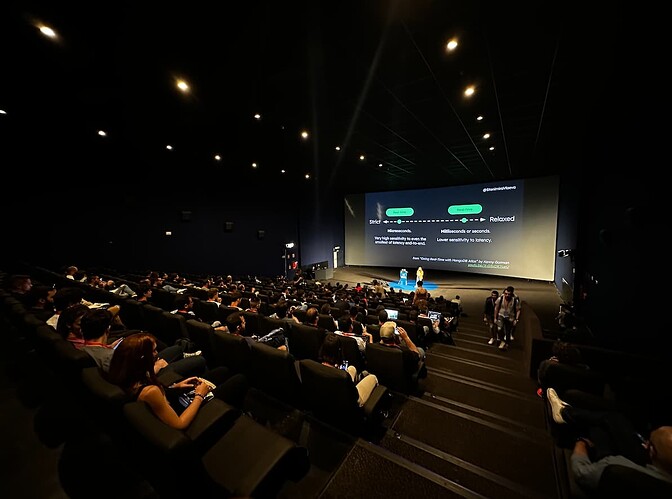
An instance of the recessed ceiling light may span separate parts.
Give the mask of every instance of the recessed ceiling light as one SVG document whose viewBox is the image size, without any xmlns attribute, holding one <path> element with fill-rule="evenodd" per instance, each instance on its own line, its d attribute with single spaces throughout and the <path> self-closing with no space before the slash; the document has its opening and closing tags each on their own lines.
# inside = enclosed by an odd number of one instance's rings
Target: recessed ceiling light
<svg viewBox="0 0 672 499">
<path fill-rule="evenodd" d="M 188 92 L 190 89 L 189 85 L 183 80 L 177 80 L 177 82 L 176 84 L 179 89 L 184 92 Z"/>
<path fill-rule="evenodd" d="M 281 171 L 282 174 L 286 173 L 286 172 L 283 168 Z"/>
<path fill-rule="evenodd" d="M 383 163 L 379 163 L 378 166 L 382 168 L 383 167 Z"/>
<path fill-rule="evenodd" d="M 479 121 L 483 120 L 483 116 L 482 115 L 478 115 L 480 116 L 477 116 L 476 120 Z"/>
<path fill-rule="evenodd" d="M 221 161 L 221 156 L 218 154 L 217 153 L 214 157 L 215 160 L 217 161 Z"/>
<path fill-rule="evenodd" d="M 464 94 L 467 97 L 472 97 L 475 92 L 475 88 L 474 86 L 470 86 L 465 89 Z"/>
<path fill-rule="evenodd" d="M 490 138 L 490 133 L 486 133 L 483 135 L 483 139 L 487 139 Z"/>
<path fill-rule="evenodd" d="M 253 167 L 251 168 L 257 168 L 257 166 L 258 166 L 256 162 L 253 162 L 251 166 Z"/>
<path fill-rule="evenodd" d="M 456 49 L 458 45 L 457 39 L 451 39 L 446 45 L 446 50 L 448 51 L 452 51 Z"/>
<path fill-rule="evenodd" d="M 335 149 L 336 151 L 340 151 L 341 150 L 340 146 L 336 146 Z"/>
<path fill-rule="evenodd" d="M 489 148 L 490 152 L 491 151 L 495 149 L 495 148 L 496 147 L 492 146 L 490 147 Z"/>
<path fill-rule="evenodd" d="M 7 114 L 5 110 L 0 109 L 0 114 L 5 114 L 5 115 Z"/>
<path fill-rule="evenodd" d="M 106 137 L 107 135 L 105 131 L 103 130 L 98 130 L 97 134 L 102 137 Z"/>
<path fill-rule="evenodd" d="M 171 150 L 173 149 L 172 145 L 167 145 L 166 148 L 167 150 Z"/>
<path fill-rule="evenodd" d="M 305 176 L 306 179 L 310 179 L 311 177 L 309 173 L 306 173 Z"/>
<path fill-rule="evenodd" d="M 44 25 L 39 25 L 41 26 L 38 26 L 40 32 L 44 35 L 50 38 L 55 38 L 57 37 L 56 33 L 53 29 L 49 27 Z"/>
<path fill-rule="evenodd" d="M 360 155 L 359 158 L 362 162 L 363 161 L 365 160 L 365 156 L 364 155 Z"/>
<path fill-rule="evenodd" d="M 259 113 L 255 113 L 257 114 L 254 114 L 254 118 L 257 120 L 260 120 L 261 119 L 261 115 Z"/>
<path fill-rule="evenodd" d="M 304 140 L 308 138 L 309 136 L 308 132 L 304 130 L 304 131 L 301 132 L 301 136 Z"/>
</svg>

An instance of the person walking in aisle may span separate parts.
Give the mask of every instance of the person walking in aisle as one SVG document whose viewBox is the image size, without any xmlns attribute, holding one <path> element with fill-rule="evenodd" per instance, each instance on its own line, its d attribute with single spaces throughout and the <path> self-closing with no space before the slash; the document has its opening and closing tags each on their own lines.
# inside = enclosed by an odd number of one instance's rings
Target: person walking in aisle
<svg viewBox="0 0 672 499">
<path fill-rule="evenodd" d="M 507 350 L 511 341 L 513 340 L 513 331 L 518 323 L 521 311 L 520 301 L 517 295 L 515 295 L 513 286 L 508 286 L 500 297 L 496 300 L 494 313 L 497 323 L 497 327 L 500 339 L 499 350 Z"/>
<path fill-rule="evenodd" d="M 487 325 L 490 335 L 488 343 L 490 345 L 496 344 L 498 340 L 497 329 L 495 322 L 495 305 L 500 293 L 496 290 L 492 290 L 491 295 L 485 299 L 483 316 L 483 320 Z"/>
</svg>

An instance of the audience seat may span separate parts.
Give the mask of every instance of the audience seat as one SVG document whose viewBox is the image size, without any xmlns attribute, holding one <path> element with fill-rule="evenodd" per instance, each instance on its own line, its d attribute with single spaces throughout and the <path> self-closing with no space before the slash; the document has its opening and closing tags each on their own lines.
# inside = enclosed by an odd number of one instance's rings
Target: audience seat
<svg viewBox="0 0 672 499">
<path fill-rule="evenodd" d="M 120 308 L 119 314 L 122 321 L 128 329 L 147 330 L 148 328 L 144 314 L 143 303 L 131 298 L 127 298 L 123 303 Z"/>
<path fill-rule="evenodd" d="M 324 365 L 312 359 L 306 359 L 299 361 L 304 407 L 317 419 L 352 434 L 361 435 L 367 435 L 386 417 L 388 390 L 384 385 L 380 384 L 376 387 L 363 407 L 358 404 L 358 392 L 350 376 L 346 371 Z"/>
<path fill-rule="evenodd" d="M 220 438 L 204 456 L 202 462 L 209 477 L 231 497 L 265 498 L 278 497 L 278 493 L 287 480 L 297 482 L 305 476 L 310 468 L 310 464 L 307 449 L 263 426 L 247 416 L 243 415 L 235 421 L 234 426 Z"/>
<path fill-rule="evenodd" d="M 196 348 L 201 351 L 208 364 L 213 366 L 216 365 L 213 347 L 213 335 L 215 330 L 210 324 L 194 319 L 188 319 L 185 323 L 186 328 L 189 339 L 193 341 L 196 345 Z"/>
<path fill-rule="evenodd" d="M 213 354 L 215 361 L 215 365 L 208 367 L 225 366 L 234 374 L 239 373 L 247 374 L 249 369 L 251 353 L 248 341 L 243 337 L 223 331 L 214 330 L 212 338 Z"/>
<path fill-rule="evenodd" d="M 262 343 L 252 343 L 251 348 L 250 366 L 248 377 L 251 385 L 274 398 L 294 407 L 300 407 L 301 401 L 301 381 L 299 376 L 298 365 L 293 355 L 289 352 L 277 349 Z"/>
<path fill-rule="evenodd" d="M 246 325 L 245 328 L 246 334 L 251 336 L 253 335 L 262 336 L 262 316 L 257 312 L 244 312 L 243 314 L 245 318 Z"/>
<path fill-rule="evenodd" d="M 403 358 L 403 354 L 401 350 L 397 348 L 392 348 L 384 346 L 379 343 L 372 343 L 366 345 L 366 368 L 370 373 L 375 374 L 378 378 L 380 383 L 385 385 L 391 390 L 409 394 L 416 392 L 419 387 L 419 380 L 426 371 L 423 363 L 417 371 L 413 373 L 407 373 L 404 368 Z"/>
<path fill-rule="evenodd" d="M 332 316 L 327 314 L 319 314 L 318 319 L 318 326 L 328 331 L 336 331 L 337 327 Z"/>
<path fill-rule="evenodd" d="M 192 298 L 194 302 L 194 312 L 196 316 L 205 322 L 211 324 L 216 321 L 221 320 L 219 312 L 219 306 L 217 303 Z"/>
<path fill-rule="evenodd" d="M 280 435 L 266 428 L 218 399 L 213 399 L 203 406 L 190 426 L 184 431 L 174 429 L 162 423 L 143 402 L 132 402 L 124 406 L 123 413 L 141 441 L 139 451 L 144 452 L 143 461 L 152 467 L 152 484 L 168 497 L 274 497 L 287 479 L 297 480 L 306 475 L 309 464 L 306 450 Z"/>
<path fill-rule="evenodd" d="M 145 322 L 144 330 L 150 333 L 163 341 L 162 334 L 164 319 L 163 313 L 166 311 L 159 307 L 146 303 L 142 305 Z"/>
<path fill-rule="evenodd" d="M 293 323 L 287 332 L 289 347 L 291 353 L 297 360 L 306 359 L 312 359 L 317 360 L 319 357 L 319 352 L 326 333 L 323 329 L 303 324 Z"/>
</svg>

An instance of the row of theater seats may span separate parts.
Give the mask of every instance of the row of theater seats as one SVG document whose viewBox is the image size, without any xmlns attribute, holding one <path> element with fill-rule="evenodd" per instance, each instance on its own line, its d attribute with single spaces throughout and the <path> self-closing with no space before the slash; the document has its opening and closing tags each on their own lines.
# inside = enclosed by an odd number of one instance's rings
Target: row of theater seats
<svg viewBox="0 0 672 499">
<path fill-rule="evenodd" d="M 336 330 L 332 316 L 321 314 L 319 319 L 325 328 L 316 328 L 301 324 L 274 319 L 260 313 L 245 312 L 247 334 L 263 336 L 278 328 L 283 328 L 288 341 L 289 352 L 282 352 L 263 345 L 250 346 L 244 338 L 217 331 L 208 323 L 170 313 L 176 293 L 170 293 L 172 299 L 164 299 L 165 309 L 132 299 L 122 299 L 112 293 L 79 283 L 89 300 L 120 305 L 120 316 L 128 329 L 149 331 L 166 344 L 170 345 L 181 339 L 187 339 L 194 343 L 194 349 L 200 349 L 210 368 L 224 366 L 234 372 L 246 374 L 254 386 L 276 399 L 320 416 L 324 420 L 355 432 L 368 431 L 372 422 L 379 420 L 384 411 L 379 405 L 386 397 L 372 397 L 373 404 L 365 407 L 363 411 L 352 407 L 354 392 L 347 379 L 342 377 L 343 386 L 339 396 L 329 397 L 330 405 L 320 402 L 320 394 L 305 394 L 298 388 L 303 370 L 315 362 L 319 365 L 319 350 L 327 331 Z M 365 358 L 361 355 L 356 340 L 350 337 L 340 337 L 344 358 L 360 372 L 366 369 L 377 376 L 380 384 L 388 389 L 404 393 L 415 393 L 419 387 L 419 379 L 427 373 L 423 365 L 414 373 L 405 372 L 401 350 L 380 346 L 379 325 L 370 323 L 366 330 L 373 335 L 373 343 L 367 345 Z M 58 342 L 59 359 L 66 355 L 73 358 L 67 364 L 72 365 L 75 371 L 90 363 L 88 355 L 62 348 Z M 41 279 L 60 280 L 59 285 L 73 285 L 73 281 L 68 280 L 43 269 L 40 275 Z M 413 340 L 417 342 L 417 326 L 398 319 L 397 323 L 405 328 Z M 216 306 L 219 322 L 225 323 L 226 317 L 238 309 Z M 192 295 L 196 312 L 207 303 Z M 341 374 L 328 372 L 328 378 Z M 347 417 L 339 416 L 345 409 Z M 48 331 L 42 331 L 42 336 L 48 335 Z M 53 348 L 47 338 L 48 348 Z M 312 401 L 314 407 L 305 401 Z"/>
<path fill-rule="evenodd" d="M 43 391 L 42 398 L 34 402 L 37 408 L 34 427 L 42 442 L 51 447 L 63 446 L 59 466 L 59 477 L 63 488 L 71 498 L 98 497 L 273 497 L 287 480 L 299 480 L 309 471 L 310 463 L 306 448 L 260 424 L 251 417 L 215 398 L 202 407 L 193 423 L 184 432 L 166 426 L 141 402 L 129 400 L 120 388 L 107 382 L 88 354 L 75 349 L 49 326 L 25 310 L 22 303 L 13 296 L 2 293 L 2 324 L 9 337 L 32 344 L 30 371 L 34 378 L 26 389 Z"/>
<path fill-rule="evenodd" d="M 546 361 L 551 355 L 552 341 L 545 339 L 535 339 L 533 347 L 536 357 L 533 361 L 534 366 L 541 367 L 539 379 L 540 391 L 545 396 L 547 388 L 553 388 L 563 400 L 577 407 L 599 411 L 615 411 L 626 417 L 635 429 L 643 435 L 660 425 L 669 425 L 672 417 L 672 392 L 667 381 L 667 366 L 643 356 L 603 348 L 577 344 L 566 345 L 577 350 L 582 361 L 580 365 Z M 637 470 L 616 464 L 611 464 L 604 468 L 595 497 L 638 497 L 657 498 L 672 497 L 672 484 L 652 477 Z M 576 438 L 576 428 L 571 425 L 555 423 L 550 404 L 546 398 L 545 409 L 548 427 L 555 444 L 556 458 L 560 468 L 567 475 L 565 494 L 574 499 L 587 499 L 594 496 L 583 490 L 575 481 L 571 471 L 571 456 Z"/>
<path fill-rule="evenodd" d="M 295 380 L 287 379 L 286 373 L 275 373 L 270 369 L 277 364 L 267 358 L 271 353 L 253 355 L 254 349 L 245 338 L 216 330 L 210 324 L 165 311 L 151 305 L 139 305 L 135 300 L 127 300 L 120 312 L 124 321 L 131 321 L 135 328 L 151 331 L 168 344 L 172 344 L 179 338 L 187 338 L 195 343 L 195 348 L 201 351 L 210 367 L 224 366 L 235 372 L 240 372 L 259 380 L 259 386 L 275 378 L 283 379 L 287 386 L 296 386 Z M 366 328 L 373 336 L 373 343 L 367 344 L 364 357 L 360 352 L 357 342 L 353 337 L 342 336 L 340 340 L 344 358 L 360 372 L 366 370 L 378 376 L 380 383 L 395 391 L 411 393 L 418 389 L 419 381 L 418 377 L 423 371 L 421 367 L 416 373 L 407 373 L 404 368 L 401 350 L 380 346 L 379 325 L 371 325 Z M 309 360 L 320 361 L 320 348 L 329 330 L 268 317 L 258 313 L 242 312 L 246 319 L 247 334 L 262 337 L 281 327 L 287 339 L 289 352 L 277 351 L 276 355 L 284 356 L 289 366 L 296 361 Z M 122 312 L 134 310 L 134 318 L 143 318 L 138 323 Z M 260 351 L 275 350 L 260 343 Z M 287 399 L 286 394 L 271 393 L 281 399 Z"/>
</svg>

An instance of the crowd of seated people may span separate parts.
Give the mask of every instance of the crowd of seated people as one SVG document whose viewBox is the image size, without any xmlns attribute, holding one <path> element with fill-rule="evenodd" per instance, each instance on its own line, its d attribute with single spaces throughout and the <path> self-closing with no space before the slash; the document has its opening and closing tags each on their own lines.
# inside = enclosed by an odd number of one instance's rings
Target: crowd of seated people
<svg viewBox="0 0 672 499">
<path fill-rule="evenodd" d="M 576 497 L 606 497 L 617 490 L 625 495 L 638 494 L 644 497 L 669 497 L 672 491 L 672 399 L 670 389 L 661 384 L 660 371 L 664 366 L 637 366 L 635 357 L 630 358 L 616 352 L 600 351 L 601 355 L 610 355 L 622 365 L 618 372 L 608 372 L 601 366 L 594 366 L 586 361 L 582 346 L 565 341 L 556 341 L 552 347 L 552 355 L 540 362 L 537 371 L 538 393 L 545 401 L 551 432 L 558 447 L 563 450 L 567 464 L 571 494 Z M 588 347 L 583 347 L 589 354 L 594 353 L 596 362 L 601 358 Z"/>
</svg>

